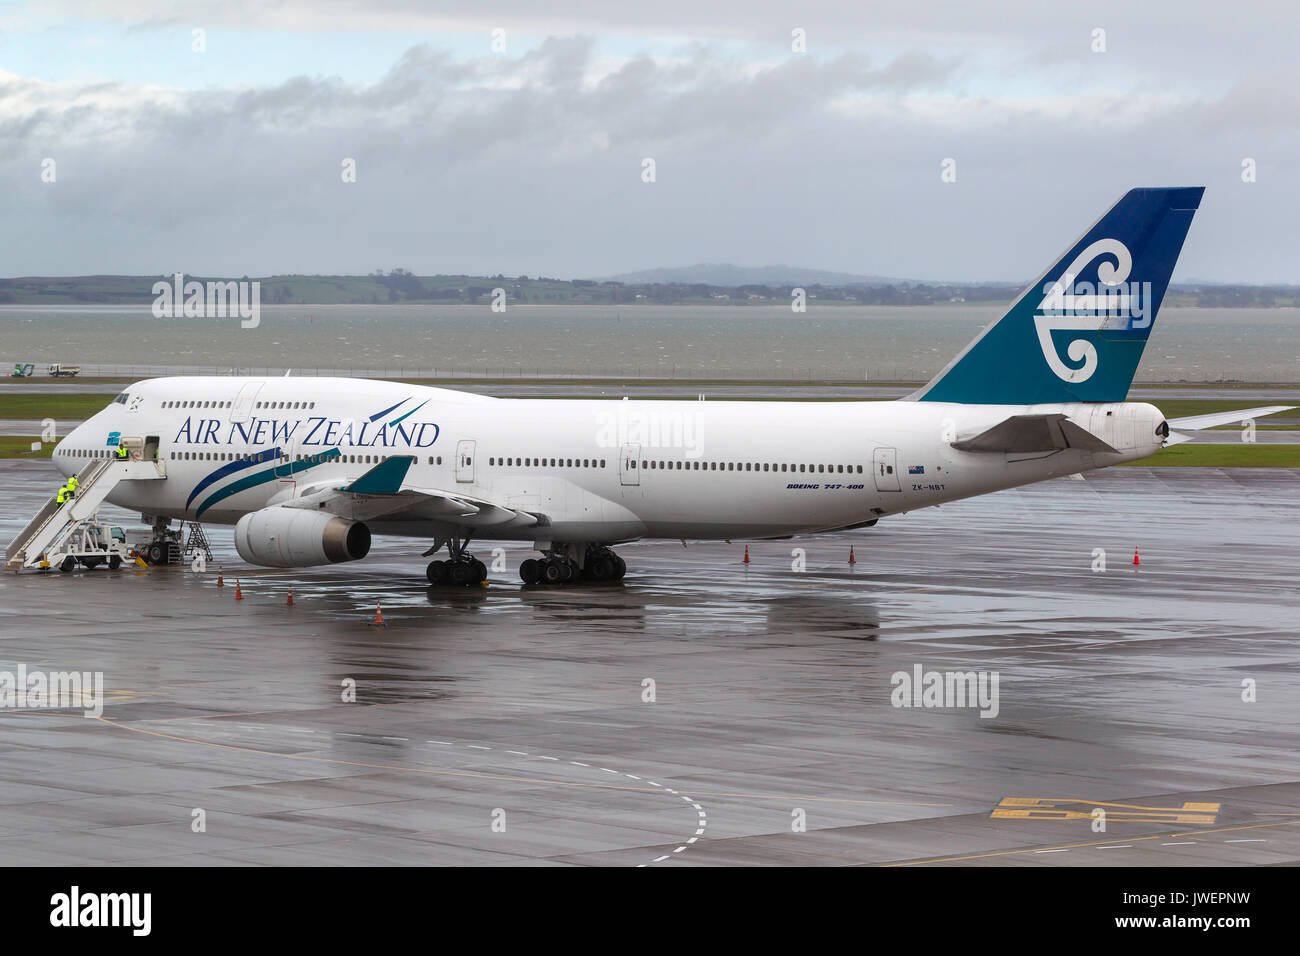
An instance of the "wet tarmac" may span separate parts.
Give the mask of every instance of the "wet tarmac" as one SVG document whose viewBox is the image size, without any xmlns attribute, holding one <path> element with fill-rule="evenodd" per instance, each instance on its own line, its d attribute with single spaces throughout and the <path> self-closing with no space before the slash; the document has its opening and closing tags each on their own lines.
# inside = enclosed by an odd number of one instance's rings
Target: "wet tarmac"
<svg viewBox="0 0 1300 956">
<path fill-rule="evenodd" d="M 0 669 L 103 671 L 107 693 L 101 720 L 66 711 L 0 712 L 0 855 L 11 864 L 91 864 L 952 865 L 1114 865 L 1293 864 L 1300 860 L 1300 603 L 1300 470 L 1123 469 L 1021 489 L 882 521 L 875 529 L 787 541 L 744 544 L 656 542 L 621 547 L 630 569 L 623 585 L 525 590 L 516 579 L 523 548 L 508 549 L 488 588 L 430 590 L 423 581 L 422 543 L 386 538 L 359 564 L 285 572 L 248 568 L 232 553 L 229 528 L 208 527 L 223 575 L 178 568 L 0 576 Z M 916 669 L 998 676 L 995 717 L 968 706 L 892 706 L 895 675 Z M 2 462 L 0 536 L 7 541 L 58 479 L 48 462 Z M 380 602 L 386 627 L 369 625 Z"/>
</svg>

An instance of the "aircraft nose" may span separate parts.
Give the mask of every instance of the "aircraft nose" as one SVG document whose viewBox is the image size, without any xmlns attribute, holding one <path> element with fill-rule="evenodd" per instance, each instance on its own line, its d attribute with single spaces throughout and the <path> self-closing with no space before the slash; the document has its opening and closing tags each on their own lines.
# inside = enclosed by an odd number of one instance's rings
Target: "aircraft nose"
<svg viewBox="0 0 1300 956">
<path fill-rule="evenodd" d="M 75 473 L 86 464 L 75 453 L 79 450 L 91 450 L 90 435 L 85 422 L 71 430 L 59 443 L 52 454 L 52 461 L 57 469 L 66 477 Z"/>
</svg>

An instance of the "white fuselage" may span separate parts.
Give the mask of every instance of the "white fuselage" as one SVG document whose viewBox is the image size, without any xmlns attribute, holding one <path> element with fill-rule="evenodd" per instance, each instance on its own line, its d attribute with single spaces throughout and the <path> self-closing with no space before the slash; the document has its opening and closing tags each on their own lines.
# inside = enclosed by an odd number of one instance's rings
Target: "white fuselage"
<svg viewBox="0 0 1300 956">
<path fill-rule="evenodd" d="M 861 525 L 883 516 L 1149 456 L 1161 446 L 1159 409 L 1140 403 L 1009 406 L 897 401 L 670 401 L 499 399 L 450 390 L 367 379 L 183 377 L 147 380 L 130 386 L 118 400 L 74 430 L 55 450 L 54 461 L 64 474 L 72 474 L 92 458 L 111 457 L 110 435 L 155 442 L 165 481 L 124 481 L 108 496 L 111 503 L 150 515 L 224 523 L 332 484 L 342 487 L 390 456 L 412 456 L 404 487 L 480 499 L 547 518 L 544 529 L 487 524 L 473 530 L 477 539 L 613 542 L 643 537 L 713 539 L 777 537 Z M 1013 415 L 1061 412 L 1119 452 L 1094 453 L 1076 449 L 1022 454 L 958 451 L 951 442 L 977 435 Z M 375 533 L 430 537 L 449 521 L 445 515 L 407 513 L 399 520 L 369 521 Z"/>
</svg>

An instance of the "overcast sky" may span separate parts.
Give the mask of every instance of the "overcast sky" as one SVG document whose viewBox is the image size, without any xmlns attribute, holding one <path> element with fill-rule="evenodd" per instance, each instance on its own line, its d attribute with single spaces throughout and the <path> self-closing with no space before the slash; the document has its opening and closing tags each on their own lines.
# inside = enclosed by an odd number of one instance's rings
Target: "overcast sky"
<svg viewBox="0 0 1300 956">
<path fill-rule="evenodd" d="M 774 263 L 924 279 L 1028 281 L 1123 192 L 1133 185 L 1206 185 L 1208 189 L 1174 279 L 1299 283 L 1300 68 L 1294 3 L 1146 2 L 875 3 L 852 0 L 616 3 L 602 0 L 445 0 L 435 3 L 328 0 L 43 0 L 0 4 L 0 174 L 4 181 L 0 275 L 362 273 L 401 265 L 421 274 L 470 272 L 584 277 L 699 262 Z M 956 182 L 941 181 L 942 163 L 955 159 Z M 344 159 L 356 161 L 356 182 L 342 182 Z M 641 181 L 646 158 L 655 160 L 655 182 Z M 791 49 L 795 29 L 806 35 L 806 53 Z M 1245 160 L 1253 160 L 1256 182 L 1242 182 Z"/>
</svg>

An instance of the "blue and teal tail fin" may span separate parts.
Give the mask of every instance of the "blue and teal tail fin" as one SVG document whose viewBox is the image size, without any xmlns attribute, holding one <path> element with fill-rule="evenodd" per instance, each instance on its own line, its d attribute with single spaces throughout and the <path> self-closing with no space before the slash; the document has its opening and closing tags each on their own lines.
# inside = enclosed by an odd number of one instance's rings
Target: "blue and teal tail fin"
<svg viewBox="0 0 1300 956">
<path fill-rule="evenodd" d="M 1002 318 L 988 327 L 928 385 L 910 397 L 916 400 L 976 404 L 1023 404 L 1124 401 L 1131 383 L 1204 188 L 1142 188 L 1130 190 L 1020 296 Z"/>
</svg>

